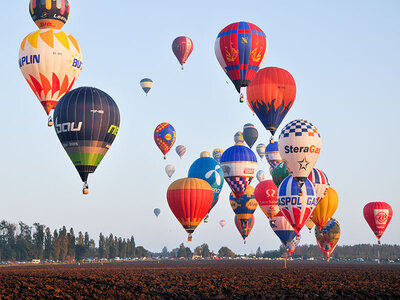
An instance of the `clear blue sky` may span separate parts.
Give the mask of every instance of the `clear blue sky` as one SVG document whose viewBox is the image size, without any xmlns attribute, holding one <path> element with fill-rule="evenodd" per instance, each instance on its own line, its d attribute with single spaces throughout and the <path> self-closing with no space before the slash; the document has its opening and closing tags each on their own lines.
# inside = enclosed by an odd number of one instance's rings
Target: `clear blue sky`
<svg viewBox="0 0 400 300">
<path fill-rule="evenodd" d="M 110 94 L 118 104 L 121 114 L 120 131 L 112 147 L 94 175 L 89 176 L 90 196 L 82 196 L 80 178 L 52 129 L 47 128 L 45 113 L 20 73 L 18 66 L 18 49 L 23 38 L 36 28 L 28 12 L 28 0 L 4 2 L 0 30 L 4 40 L 1 48 L 2 66 L 1 72 L 3 143 L 0 149 L 1 165 L 0 195 L 1 207 L 0 219 L 31 224 L 39 222 L 55 229 L 64 225 L 88 232 L 97 240 L 99 233 L 128 237 L 134 234 L 137 243 L 152 251 L 160 251 L 165 244 L 170 250 L 186 240 L 187 235 L 168 208 L 165 193 L 170 182 L 164 171 L 165 164 L 172 163 L 177 167 L 173 179 L 186 177 L 188 169 L 202 150 L 212 151 L 215 147 L 227 148 L 233 144 L 233 134 L 250 121 L 258 128 L 260 137 L 257 143 L 268 141 L 269 135 L 245 104 L 239 104 L 238 95 L 217 62 L 214 52 L 214 41 L 219 31 L 230 23 L 243 20 L 256 24 L 267 34 L 269 50 L 263 66 L 277 66 L 287 69 L 295 78 L 298 90 L 296 101 L 282 125 L 301 117 L 316 125 L 322 136 L 322 152 L 316 166 L 326 172 L 333 188 L 339 193 L 339 206 L 335 216 L 340 221 L 342 234 L 339 244 L 375 243 L 376 239 L 361 215 L 363 207 L 369 201 L 386 201 L 393 206 L 394 216 L 382 239 L 384 243 L 399 243 L 399 197 L 397 192 L 399 163 L 399 106 L 398 95 L 400 32 L 399 1 L 351 1 L 141 1 L 70 0 L 71 15 L 63 30 L 75 36 L 81 46 L 84 56 L 84 67 L 75 86 L 95 86 Z M 270 228 L 266 218 L 258 208 L 255 214 L 255 225 L 245 247 L 233 221 L 234 215 L 229 203 L 229 187 L 225 184 L 219 202 L 212 212 L 209 224 L 201 224 L 196 230 L 191 247 L 207 242 L 214 251 L 225 245 L 239 253 L 254 251 L 259 245 L 264 250 L 278 248 L 280 243 Z M 186 145 L 188 150 L 182 161 L 171 151 L 166 162 L 152 140 L 154 127 L 164 121 L 171 122 L 177 131 L 176 145 Z M 178 35 L 187 35 L 193 40 L 194 50 L 182 72 L 171 50 L 171 42 Z M 146 98 L 138 83 L 144 76 L 153 79 L 154 87 Z M 302 243 L 315 243 L 314 234 L 302 229 Z M 161 215 L 157 220 L 152 213 L 155 207 L 161 208 Z M 227 219 L 227 225 L 223 230 L 218 225 L 219 219 Z M 267 161 L 259 162 L 259 168 L 268 172 Z"/>
</svg>

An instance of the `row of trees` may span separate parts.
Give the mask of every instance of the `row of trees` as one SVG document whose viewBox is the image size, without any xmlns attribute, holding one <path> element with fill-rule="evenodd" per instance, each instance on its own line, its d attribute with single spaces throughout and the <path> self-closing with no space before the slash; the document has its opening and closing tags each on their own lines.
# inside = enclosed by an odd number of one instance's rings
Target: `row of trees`
<svg viewBox="0 0 400 300">
<path fill-rule="evenodd" d="M 0 260 L 5 261 L 15 260 L 18 261 L 29 261 L 33 259 L 63 261 L 80 260 L 88 258 L 104 258 L 111 259 L 117 257 L 125 258 L 130 257 L 147 257 L 148 251 L 141 246 L 136 247 L 134 237 L 126 238 L 117 237 L 112 234 L 105 236 L 100 232 L 99 243 L 97 248 L 94 239 L 90 238 L 88 233 L 79 232 L 76 236 L 72 227 L 68 231 L 65 226 L 58 230 L 53 231 L 48 227 L 42 224 L 36 223 L 30 226 L 20 221 L 18 225 L 3 220 L 0 223 Z"/>
</svg>

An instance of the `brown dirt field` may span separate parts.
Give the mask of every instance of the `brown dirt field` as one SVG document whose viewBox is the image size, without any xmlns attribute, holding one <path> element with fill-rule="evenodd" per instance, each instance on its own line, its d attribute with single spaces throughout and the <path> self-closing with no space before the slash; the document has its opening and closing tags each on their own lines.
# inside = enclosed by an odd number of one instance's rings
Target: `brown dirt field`
<svg viewBox="0 0 400 300">
<path fill-rule="evenodd" d="M 288 269 L 283 269 L 283 262 L 259 261 L 164 261 L 160 262 L 140 262 L 107 264 L 61 265 L 14 267 L 0 267 L 0 299 L 31 299 L 35 298 L 70 299 L 108 299 L 112 298 L 137 299 L 331 299 L 352 299 L 356 298 L 375 299 L 400 299 L 400 265 L 347 264 L 315 262 L 288 262 Z"/>
</svg>

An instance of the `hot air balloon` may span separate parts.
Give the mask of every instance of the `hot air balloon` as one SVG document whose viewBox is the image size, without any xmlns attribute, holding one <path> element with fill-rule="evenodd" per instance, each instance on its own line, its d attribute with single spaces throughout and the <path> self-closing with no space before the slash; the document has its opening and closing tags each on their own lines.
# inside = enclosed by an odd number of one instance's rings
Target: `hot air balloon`
<svg viewBox="0 0 400 300">
<path fill-rule="evenodd" d="M 308 178 L 313 184 L 316 190 L 317 196 L 317 201 L 319 202 L 326 194 L 330 185 L 327 177 L 325 173 L 319 169 L 313 168 L 313 169 L 308 177 Z"/>
<path fill-rule="evenodd" d="M 258 132 L 256 128 L 255 128 L 253 124 L 247 123 L 249 124 L 245 124 L 243 130 L 243 137 L 247 145 L 251 148 L 252 148 L 258 137 Z"/>
<path fill-rule="evenodd" d="M 317 201 L 315 189 L 311 182 L 306 178 L 305 182 L 301 188 L 301 193 L 296 181 L 294 180 L 293 176 L 290 175 L 281 183 L 278 189 L 278 202 L 279 208 L 297 233 L 301 230 L 305 223 L 313 212 L 317 204 Z"/>
<path fill-rule="evenodd" d="M 203 151 L 200 153 L 200 157 L 204 157 L 211 158 L 211 154 L 207 151 Z"/>
<path fill-rule="evenodd" d="M 201 222 L 211 207 L 213 199 L 213 192 L 211 186 L 204 180 L 196 178 L 185 178 L 174 181 L 169 187 L 167 193 L 167 199 L 170 209 L 189 235 L 188 237 L 188 241 L 192 241 L 192 234 L 196 228 Z"/>
<path fill-rule="evenodd" d="M 212 155 L 214 159 L 218 162 L 220 162 L 221 157 L 223 153 L 223 149 L 219 148 L 217 148 L 213 150 Z"/>
<path fill-rule="evenodd" d="M 244 145 L 244 141 L 243 134 L 241 131 L 239 131 L 235 133 L 234 138 L 235 145 Z"/>
<path fill-rule="evenodd" d="M 142 88 L 146 95 L 146 97 L 148 93 L 153 86 L 153 82 L 152 80 L 148 78 L 145 78 L 141 80 L 140 83 L 141 88 Z"/>
<path fill-rule="evenodd" d="M 70 10 L 70 6 L 67 0 L 49 0 L 45 1 L 41 0 L 30 0 L 29 9 L 30 14 L 33 20 L 37 26 L 41 29 L 61 29 L 67 21 L 69 16 Z"/>
<path fill-rule="evenodd" d="M 171 178 L 175 171 L 175 167 L 173 165 L 169 164 L 165 167 L 165 171 L 169 178 Z"/>
<path fill-rule="evenodd" d="M 327 224 L 327 225 L 320 229 L 317 227 L 315 227 L 315 234 L 318 246 L 325 255 L 326 256 L 328 261 L 330 260 L 330 257 L 336 246 L 340 237 L 340 225 L 338 221 L 337 220 L 332 218 Z"/>
<path fill-rule="evenodd" d="M 211 210 L 216 204 L 218 201 L 219 195 L 222 189 L 224 181 L 224 174 L 222 169 L 219 163 L 215 159 L 208 157 L 201 157 L 194 162 L 191 166 L 188 173 L 188 178 L 198 178 L 206 181 L 211 187 L 213 191 L 213 199 L 212 204 L 204 221 L 208 220 L 208 215 Z"/>
<path fill-rule="evenodd" d="M 264 144 L 258 144 L 256 148 L 256 150 L 258 154 L 261 159 L 265 156 L 266 145 Z"/>
<path fill-rule="evenodd" d="M 241 196 L 239 201 L 231 191 L 230 196 L 230 204 L 235 214 L 241 219 L 249 219 L 256 209 L 258 205 L 254 195 L 254 189 L 252 186 L 248 186 L 245 192 Z"/>
<path fill-rule="evenodd" d="M 164 155 L 164 159 L 166 159 L 166 156 L 165 156 L 172 147 L 174 145 L 176 138 L 176 132 L 173 126 L 168 123 L 164 122 L 157 126 L 154 132 L 154 138 L 155 142 L 161 151 Z"/>
<path fill-rule="evenodd" d="M 238 22 L 226 26 L 218 35 L 215 44 L 215 53 L 218 61 L 222 68 L 233 83 L 239 94 L 241 87 L 248 86 L 265 59 L 268 48 L 267 40 L 264 32 L 254 24 L 246 22 Z M 240 103 L 244 101 L 242 94 Z"/>
<path fill-rule="evenodd" d="M 266 147 L 265 150 L 265 156 L 269 164 L 272 168 L 275 168 L 278 164 L 282 162 L 282 160 L 281 156 L 279 152 L 278 146 L 278 142 L 271 141 Z"/>
<path fill-rule="evenodd" d="M 267 217 L 269 219 L 273 218 L 279 211 L 279 207 L 277 201 L 277 188 L 272 180 L 266 180 L 261 182 L 256 186 L 254 194 L 257 201 L 261 209 Z"/>
<path fill-rule="evenodd" d="M 44 29 L 31 33 L 25 37 L 21 44 L 19 54 L 19 65 L 21 72 L 36 96 L 41 103 L 48 116 L 50 111 L 55 108 L 60 98 L 70 91 L 81 71 L 83 63 L 82 53 L 78 42 L 73 36 L 58 30 L 48 29 Z M 54 124 L 50 116 L 47 124 L 51 126 Z"/>
<path fill-rule="evenodd" d="M 88 194 L 88 189 L 87 179 L 89 174 L 94 172 L 111 146 L 119 130 L 120 116 L 118 106 L 110 96 L 101 90 L 91 87 L 81 87 L 71 91 L 61 98 L 54 111 L 55 128 L 58 138 L 75 166 L 84 184 L 83 194 Z"/>
<path fill-rule="evenodd" d="M 336 192 L 333 188 L 329 187 L 326 196 L 322 198 L 317 205 L 313 213 L 312 214 L 312 220 L 317 227 L 321 230 L 321 228 L 325 226 L 333 216 L 338 206 L 338 196 Z"/>
<path fill-rule="evenodd" d="M 246 244 L 246 239 L 250 233 L 254 225 L 254 221 L 255 221 L 254 215 L 251 215 L 250 219 L 239 219 L 241 218 L 237 215 L 235 215 L 234 220 L 236 226 L 244 241 L 244 244 Z"/>
<path fill-rule="evenodd" d="M 238 200 L 240 196 L 244 193 L 248 186 L 251 182 L 255 174 L 257 167 L 257 159 L 255 155 L 252 150 L 245 146 L 236 145 L 227 149 L 223 154 L 221 158 L 221 165 L 223 169 L 225 179 L 228 184 Z"/>
<path fill-rule="evenodd" d="M 157 218 L 159 216 L 161 211 L 160 210 L 159 208 L 155 208 L 154 210 L 154 214 L 156 215 Z"/>
<path fill-rule="evenodd" d="M 371 202 L 366 204 L 363 210 L 364 217 L 365 219 L 376 236 L 378 240 L 378 244 L 380 244 L 380 239 L 382 236 L 392 218 L 393 214 L 392 207 L 388 204 L 384 202 Z"/>
<path fill-rule="evenodd" d="M 183 156 L 186 152 L 186 147 L 182 145 L 178 145 L 177 147 L 176 145 L 176 152 L 179 156 L 181 159 Z"/>
<path fill-rule="evenodd" d="M 226 225 L 226 220 L 220 220 L 219 223 L 222 228 Z"/>
<path fill-rule="evenodd" d="M 193 44 L 192 40 L 188 37 L 183 36 L 179 36 L 174 40 L 172 44 L 172 48 L 173 52 L 181 65 L 183 71 L 184 67 L 183 66 L 193 50 Z"/>
<path fill-rule="evenodd" d="M 296 85 L 294 80 L 290 73 L 283 69 L 275 67 L 267 67 L 258 71 L 249 85 L 247 89 L 247 97 L 249 105 L 260 120 L 266 129 L 270 131 L 273 136 L 282 121 L 293 104 L 296 96 Z"/>
<path fill-rule="evenodd" d="M 311 230 L 314 226 L 315 225 L 313 221 L 312 222 L 312 217 L 311 217 L 305 222 L 305 226 L 309 229 L 310 234 L 311 232 Z"/>
<path fill-rule="evenodd" d="M 284 162 L 281 162 L 272 170 L 271 175 L 276 186 L 278 187 L 285 178 L 290 175 L 290 173 L 286 166 Z"/>
<path fill-rule="evenodd" d="M 256 176 L 259 182 L 261 182 L 265 180 L 266 178 L 265 172 L 263 170 L 259 170 L 259 172 L 258 170 Z"/>
<path fill-rule="evenodd" d="M 283 129 L 279 137 L 279 151 L 282 158 L 300 188 L 306 180 L 318 159 L 321 149 L 321 137 L 316 127 L 308 121 L 302 120 L 294 120 L 286 125 Z"/>
<path fill-rule="evenodd" d="M 300 242 L 301 237 L 300 233 L 297 233 L 293 240 L 287 245 L 286 244 L 286 249 L 287 251 L 289 256 L 293 256 L 292 255 L 299 244 Z"/>
<path fill-rule="evenodd" d="M 284 215 L 279 211 L 275 216 L 270 219 L 270 225 L 275 234 L 277 235 L 281 242 L 285 247 L 294 239 L 297 233 L 296 232 L 290 224 Z"/>
</svg>

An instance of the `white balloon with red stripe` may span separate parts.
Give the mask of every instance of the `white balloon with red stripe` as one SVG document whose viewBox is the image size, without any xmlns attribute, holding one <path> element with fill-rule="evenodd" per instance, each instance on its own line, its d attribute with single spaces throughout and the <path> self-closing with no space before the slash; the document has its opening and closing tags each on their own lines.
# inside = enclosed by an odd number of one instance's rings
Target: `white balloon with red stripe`
<svg viewBox="0 0 400 300">
<path fill-rule="evenodd" d="M 317 196 L 317 203 L 325 196 L 327 192 L 330 185 L 327 177 L 325 173 L 319 169 L 313 168 L 313 169 L 308 177 L 308 178 L 313 184 L 315 188 Z"/>
</svg>

